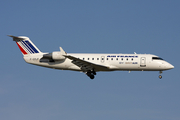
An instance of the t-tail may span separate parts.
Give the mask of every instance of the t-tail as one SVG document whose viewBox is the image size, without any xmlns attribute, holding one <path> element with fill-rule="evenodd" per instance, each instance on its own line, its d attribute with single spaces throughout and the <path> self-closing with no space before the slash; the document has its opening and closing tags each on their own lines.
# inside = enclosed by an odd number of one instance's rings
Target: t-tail
<svg viewBox="0 0 180 120">
<path fill-rule="evenodd" d="M 20 36 L 16 37 L 17 36 L 7 35 L 13 38 L 13 42 L 14 40 L 17 44 L 19 48 L 23 55 L 27 55 L 41 53 L 41 52 L 32 42 L 29 38 L 24 36 Z"/>
</svg>

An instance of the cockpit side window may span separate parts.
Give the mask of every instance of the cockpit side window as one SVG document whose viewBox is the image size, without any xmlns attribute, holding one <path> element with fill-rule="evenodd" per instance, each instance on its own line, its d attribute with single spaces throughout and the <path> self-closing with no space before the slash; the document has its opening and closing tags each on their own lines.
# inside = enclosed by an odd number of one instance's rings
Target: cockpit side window
<svg viewBox="0 0 180 120">
<path fill-rule="evenodd" d="M 152 60 L 164 60 L 162 58 L 158 57 L 152 57 Z"/>
</svg>

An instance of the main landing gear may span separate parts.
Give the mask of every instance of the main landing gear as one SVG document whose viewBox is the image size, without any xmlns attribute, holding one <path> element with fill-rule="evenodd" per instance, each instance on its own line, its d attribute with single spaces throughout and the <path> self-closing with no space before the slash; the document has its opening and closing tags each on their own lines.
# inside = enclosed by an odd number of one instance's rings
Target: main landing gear
<svg viewBox="0 0 180 120">
<path fill-rule="evenodd" d="M 158 72 L 160 73 L 159 78 L 160 79 L 162 79 L 162 74 L 161 76 L 162 72 L 163 71 Z"/>
<path fill-rule="evenodd" d="M 95 76 L 93 76 L 97 74 L 96 73 L 93 69 L 93 71 L 89 71 L 85 74 L 92 79 L 94 79 Z"/>
</svg>

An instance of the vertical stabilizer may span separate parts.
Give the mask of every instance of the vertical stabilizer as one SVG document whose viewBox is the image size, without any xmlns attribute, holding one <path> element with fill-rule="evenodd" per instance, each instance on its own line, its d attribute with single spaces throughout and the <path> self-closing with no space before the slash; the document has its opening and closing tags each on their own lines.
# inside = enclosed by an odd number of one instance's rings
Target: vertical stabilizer
<svg viewBox="0 0 180 120">
<path fill-rule="evenodd" d="M 24 36 L 20 36 L 16 37 L 17 36 L 7 35 L 13 38 L 13 41 L 15 41 L 23 55 L 34 54 L 41 53 L 41 52 L 32 42 L 29 38 Z"/>
</svg>

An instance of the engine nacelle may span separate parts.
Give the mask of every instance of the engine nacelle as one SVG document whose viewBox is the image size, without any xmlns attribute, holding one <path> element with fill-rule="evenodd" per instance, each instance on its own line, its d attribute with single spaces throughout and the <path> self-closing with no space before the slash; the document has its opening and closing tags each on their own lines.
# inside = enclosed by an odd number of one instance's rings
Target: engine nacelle
<svg viewBox="0 0 180 120">
<path fill-rule="evenodd" d="M 43 56 L 40 61 L 41 62 L 52 62 L 57 61 L 64 60 L 67 58 L 63 56 L 67 54 L 60 46 L 60 51 L 56 51 L 51 53 L 43 54 Z"/>
<path fill-rule="evenodd" d="M 62 53 L 63 52 L 57 52 L 59 51 L 55 52 L 52 52 L 52 59 L 56 61 L 59 60 L 64 60 L 65 58 Z"/>
</svg>

